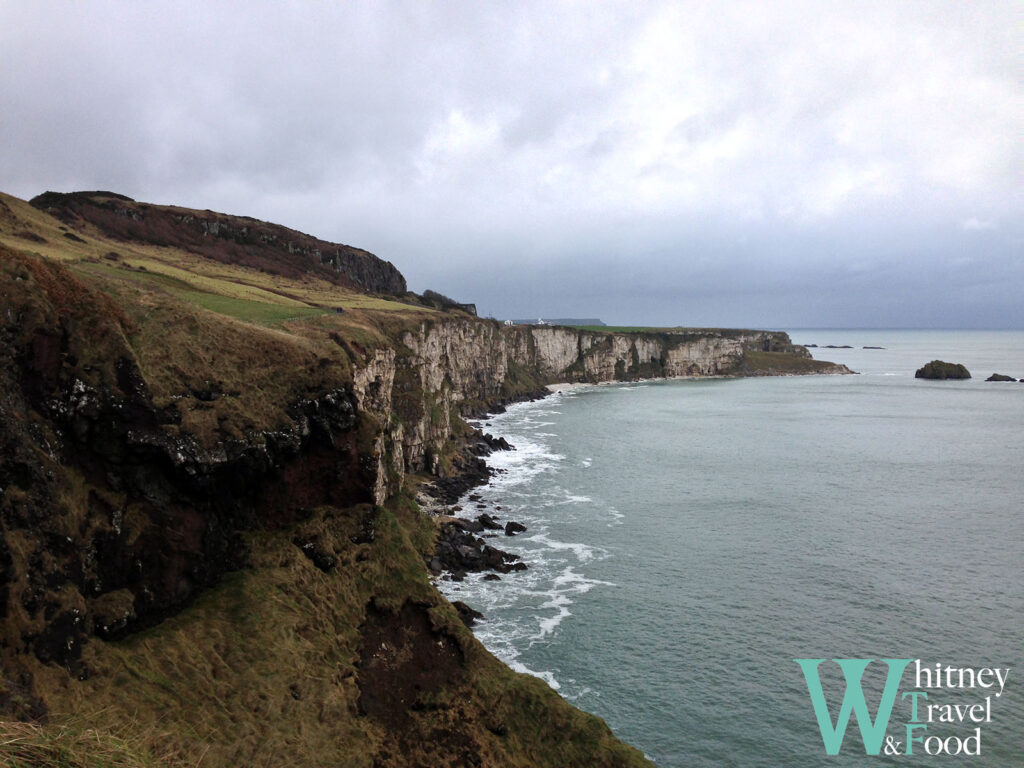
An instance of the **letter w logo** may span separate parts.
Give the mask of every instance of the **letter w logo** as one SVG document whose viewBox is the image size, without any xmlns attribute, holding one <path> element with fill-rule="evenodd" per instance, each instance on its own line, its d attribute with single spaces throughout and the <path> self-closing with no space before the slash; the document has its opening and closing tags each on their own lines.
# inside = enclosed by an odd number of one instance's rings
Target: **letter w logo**
<svg viewBox="0 0 1024 768">
<path fill-rule="evenodd" d="M 827 755 L 837 755 L 841 747 L 852 710 L 856 716 L 866 754 L 871 755 L 879 754 L 904 671 L 913 659 L 882 659 L 888 666 L 888 673 L 875 721 L 871 719 L 862 689 L 861 678 L 871 659 L 833 659 L 841 668 L 845 678 L 846 687 L 841 706 L 836 722 L 833 726 L 818 672 L 818 666 L 825 659 L 794 659 L 802 668 Z"/>
</svg>

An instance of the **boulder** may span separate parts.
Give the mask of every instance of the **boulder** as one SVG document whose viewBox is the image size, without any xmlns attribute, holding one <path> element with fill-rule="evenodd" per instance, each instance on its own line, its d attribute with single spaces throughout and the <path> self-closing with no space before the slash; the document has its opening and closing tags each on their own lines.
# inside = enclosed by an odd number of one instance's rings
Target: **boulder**
<svg viewBox="0 0 1024 768">
<path fill-rule="evenodd" d="M 508 536 L 512 536 L 518 533 L 525 532 L 528 528 L 524 525 L 514 521 L 509 521 L 505 527 L 505 534 Z"/>
<path fill-rule="evenodd" d="M 462 518 L 456 518 L 451 521 L 453 525 L 464 531 L 472 533 L 478 533 L 484 530 L 483 524 L 477 520 L 470 520 Z"/>
<path fill-rule="evenodd" d="M 939 380 L 956 379 L 970 379 L 971 375 L 964 365 L 937 360 L 933 360 L 915 372 L 915 378 Z"/>
<path fill-rule="evenodd" d="M 495 437 L 489 433 L 485 433 L 482 438 L 483 442 L 489 447 L 491 451 L 502 450 L 508 451 L 511 450 L 515 450 L 514 446 L 508 443 L 504 437 Z"/>
<path fill-rule="evenodd" d="M 988 382 L 1015 382 L 1018 380 L 1016 378 L 1001 374 L 994 373 L 985 380 Z"/>
<path fill-rule="evenodd" d="M 488 514 L 481 514 L 475 519 L 485 528 L 491 530 L 500 530 L 504 527 Z"/>
</svg>

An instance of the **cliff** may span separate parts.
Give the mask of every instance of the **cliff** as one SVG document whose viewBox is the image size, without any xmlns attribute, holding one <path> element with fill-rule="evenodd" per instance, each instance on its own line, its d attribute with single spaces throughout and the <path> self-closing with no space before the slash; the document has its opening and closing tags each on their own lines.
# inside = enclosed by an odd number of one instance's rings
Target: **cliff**
<svg viewBox="0 0 1024 768">
<path fill-rule="evenodd" d="M 626 766 L 646 764 L 639 752 L 616 741 L 602 721 L 571 708 L 541 681 L 512 672 L 486 652 L 431 584 L 423 560 L 438 535 L 434 523 L 410 499 L 423 478 L 456 475 L 467 460 L 458 443 L 471 434 L 462 417 L 535 393 L 549 382 L 626 380 L 639 377 L 832 371 L 778 332 L 713 330 L 620 334 L 547 327 L 522 328 L 361 296 L 335 275 L 267 278 L 259 266 L 215 261 L 171 246 L 117 240 L 3 196 L 0 223 L 0 708 L 7 718 L 36 722 L 58 742 L 88 729 L 108 745 L 124 738 L 142 757 L 158 755 L 161 764 L 201 765 L 504 766 Z M 339 315 L 328 308 L 342 299 L 349 309 Z"/>
<path fill-rule="evenodd" d="M 47 192 L 31 199 L 31 205 L 56 217 L 77 232 L 90 232 L 116 240 L 151 244 L 188 251 L 222 263 L 253 267 L 277 275 L 299 279 L 310 270 L 332 282 L 371 292 L 398 295 L 406 292 L 406 281 L 396 267 L 364 250 L 325 241 L 288 228 L 250 218 L 139 202 L 115 193 L 97 191 L 69 193 Z"/>
<path fill-rule="evenodd" d="M 371 360 L 357 364 L 353 390 L 360 410 L 374 414 L 380 423 L 394 425 L 380 437 L 379 456 L 388 458 L 378 466 L 377 502 L 399 489 L 404 472 L 444 473 L 441 458 L 453 432 L 451 414 L 479 414 L 494 405 L 535 393 L 549 383 L 630 381 L 644 378 L 811 373 L 849 373 L 846 367 L 812 359 L 806 349 L 793 345 L 785 332 L 721 329 L 628 333 L 607 333 L 548 326 L 507 326 L 492 322 L 470 322 L 456 318 L 430 319 L 400 333 L 397 348 L 377 351 Z M 396 405 L 393 398 L 380 394 L 399 391 L 422 392 L 420 400 Z"/>
</svg>

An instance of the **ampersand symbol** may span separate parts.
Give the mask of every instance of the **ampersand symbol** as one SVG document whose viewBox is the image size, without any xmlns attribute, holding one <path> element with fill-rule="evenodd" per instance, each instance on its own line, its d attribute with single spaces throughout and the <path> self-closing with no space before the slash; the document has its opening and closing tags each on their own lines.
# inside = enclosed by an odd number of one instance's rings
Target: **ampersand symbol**
<svg viewBox="0 0 1024 768">
<path fill-rule="evenodd" d="M 896 740 L 891 736 L 887 736 L 884 751 L 885 755 L 895 755 L 899 754 L 899 747 L 901 746 L 901 742 Z"/>
</svg>

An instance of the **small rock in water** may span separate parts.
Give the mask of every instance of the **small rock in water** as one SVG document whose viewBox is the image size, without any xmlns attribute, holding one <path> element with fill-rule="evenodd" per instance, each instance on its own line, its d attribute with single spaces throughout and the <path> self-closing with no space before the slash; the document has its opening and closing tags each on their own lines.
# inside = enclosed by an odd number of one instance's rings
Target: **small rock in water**
<svg viewBox="0 0 1024 768">
<path fill-rule="evenodd" d="M 947 380 L 970 379 L 971 375 L 964 365 L 937 360 L 933 360 L 915 372 L 915 378 L 938 380 Z"/>
<path fill-rule="evenodd" d="M 505 527 L 505 534 L 508 536 L 512 536 L 517 533 L 524 532 L 528 529 L 526 526 L 520 523 L 513 521 L 509 521 Z"/>
<path fill-rule="evenodd" d="M 485 513 L 478 516 L 476 520 L 481 523 L 484 528 L 491 530 L 500 530 L 504 527 L 491 516 Z"/>
</svg>

